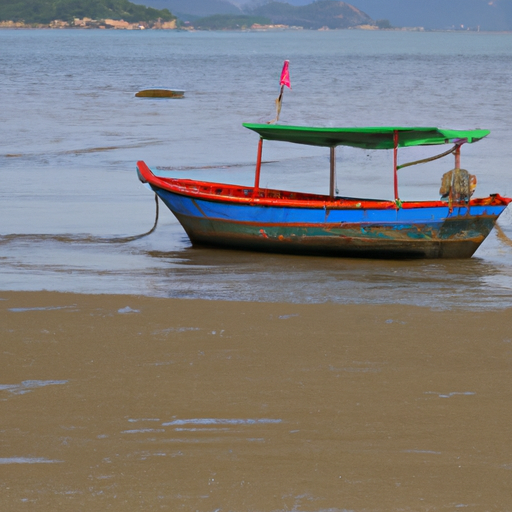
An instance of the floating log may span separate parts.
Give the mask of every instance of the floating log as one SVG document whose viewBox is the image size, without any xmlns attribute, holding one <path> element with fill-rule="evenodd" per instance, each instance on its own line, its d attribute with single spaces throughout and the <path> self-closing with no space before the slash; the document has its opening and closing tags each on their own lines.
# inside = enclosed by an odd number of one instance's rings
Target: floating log
<svg viewBox="0 0 512 512">
<path fill-rule="evenodd" d="M 153 98 L 183 98 L 185 90 L 179 90 L 173 89 L 175 90 L 163 89 L 147 89 L 139 91 L 135 95 L 136 97 Z"/>
</svg>

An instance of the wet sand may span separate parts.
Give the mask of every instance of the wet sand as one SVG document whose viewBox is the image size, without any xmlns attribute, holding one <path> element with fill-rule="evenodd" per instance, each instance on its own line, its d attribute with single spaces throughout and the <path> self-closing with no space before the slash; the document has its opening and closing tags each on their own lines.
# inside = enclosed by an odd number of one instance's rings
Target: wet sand
<svg viewBox="0 0 512 512">
<path fill-rule="evenodd" d="M 512 311 L 434 311 L 421 307 L 322 304 L 304 305 L 162 299 L 117 295 L 82 295 L 41 292 L 0 292 L 0 510 L 76 511 L 81 510 L 137 511 L 141 510 L 228 511 L 335 511 L 512 510 Z"/>
</svg>

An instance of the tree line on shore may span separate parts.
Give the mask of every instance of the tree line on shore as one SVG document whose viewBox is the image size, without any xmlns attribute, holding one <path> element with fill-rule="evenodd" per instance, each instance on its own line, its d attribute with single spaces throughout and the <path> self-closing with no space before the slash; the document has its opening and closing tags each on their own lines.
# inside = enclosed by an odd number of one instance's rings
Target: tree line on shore
<svg viewBox="0 0 512 512">
<path fill-rule="evenodd" d="M 27 25 L 49 25 L 56 20 L 66 22 L 72 25 L 75 19 L 89 18 L 95 20 L 103 20 L 107 19 L 122 20 L 132 23 L 143 22 L 152 22 L 157 20 L 170 21 L 177 19 L 168 9 L 160 10 L 132 3 L 127 0 L 2 0 L 0 4 L 0 21 L 22 22 Z"/>
</svg>

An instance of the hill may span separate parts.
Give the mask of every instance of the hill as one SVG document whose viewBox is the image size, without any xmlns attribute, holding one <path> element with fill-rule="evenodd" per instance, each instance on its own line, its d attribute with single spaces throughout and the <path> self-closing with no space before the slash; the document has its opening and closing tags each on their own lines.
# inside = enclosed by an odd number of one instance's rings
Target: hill
<svg viewBox="0 0 512 512">
<path fill-rule="evenodd" d="M 168 8 L 183 21 L 192 21 L 195 25 L 199 18 L 220 14 L 227 15 L 238 15 L 242 14 L 267 18 L 274 24 L 282 24 L 314 29 L 325 27 L 332 28 L 345 28 L 365 24 L 374 24 L 373 20 L 363 12 L 347 3 L 333 0 L 320 0 L 313 3 L 309 0 L 308 5 L 294 5 L 279 1 L 263 2 L 266 0 L 252 0 L 244 3 L 233 0 L 233 3 L 227 0 L 144 0 L 145 4 L 158 8 Z M 236 4 L 240 3 L 242 9 Z"/>
<path fill-rule="evenodd" d="M 374 19 L 388 19 L 393 26 L 400 27 L 422 27 L 433 30 L 464 29 L 468 28 L 492 31 L 512 31 L 512 0 L 350 0 L 351 4 L 369 15 Z M 232 0 L 244 9 L 249 8 L 261 0 Z M 291 4 L 297 6 L 309 4 L 313 0 L 286 0 Z"/>
<path fill-rule="evenodd" d="M 165 21 L 170 21 L 176 18 L 168 9 L 160 10 L 131 3 L 127 0 L 0 0 L 0 21 L 22 21 L 28 24 L 48 24 L 55 20 L 60 20 L 70 22 L 75 18 L 82 18 L 86 17 L 99 20 L 106 19 L 122 20 L 133 23 L 154 21 L 160 18 Z"/>
<path fill-rule="evenodd" d="M 422 27 L 433 30 L 465 29 L 469 28 L 492 31 L 512 31 L 512 0 L 350 0 L 351 4 L 368 14 L 374 19 L 388 19 L 393 26 L 400 27 Z M 308 4 L 312 0 L 286 0 L 296 6 Z M 242 7 L 251 5 L 255 0 L 236 0 Z"/>
<path fill-rule="evenodd" d="M 296 6 L 286 3 L 273 1 L 255 8 L 251 12 L 253 15 L 262 16 L 270 19 L 273 24 L 282 24 L 292 26 L 300 26 L 306 29 L 318 29 L 324 27 L 335 29 L 349 28 L 361 25 L 374 25 L 375 23 L 369 16 L 352 5 L 341 1 L 329 0 L 320 0 L 303 6 Z"/>
</svg>

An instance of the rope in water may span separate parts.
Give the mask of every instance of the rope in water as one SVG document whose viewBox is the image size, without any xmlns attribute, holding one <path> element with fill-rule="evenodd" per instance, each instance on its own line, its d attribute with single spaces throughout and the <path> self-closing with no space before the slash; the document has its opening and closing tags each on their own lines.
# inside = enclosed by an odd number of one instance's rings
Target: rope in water
<svg viewBox="0 0 512 512">
<path fill-rule="evenodd" d="M 159 204 L 157 195 L 155 192 L 155 201 L 156 209 L 154 225 L 148 232 L 138 235 L 123 237 L 106 237 L 96 236 L 78 235 L 74 236 L 65 234 L 61 235 L 53 234 L 18 234 L 0 235 L 0 244 L 18 239 L 37 242 L 38 241 L 54 241 L 68 243 L 126 243 L 140 239 L 153 233 L 157 226 L 159 215 Z"/>
<path fill-rule="evenodd" d="M 157 226 L 159 215 L 159 207 L 158 196 L 155 192 L 155 200 L 156 208 L 154 225 L 148 232 L 138 235 L 116 238 L 112 238 L 108 241 L 114 241 L 120 243 L 125 243 L 140 239 L 149 235 L 153 233 Z"/>
</svg>

